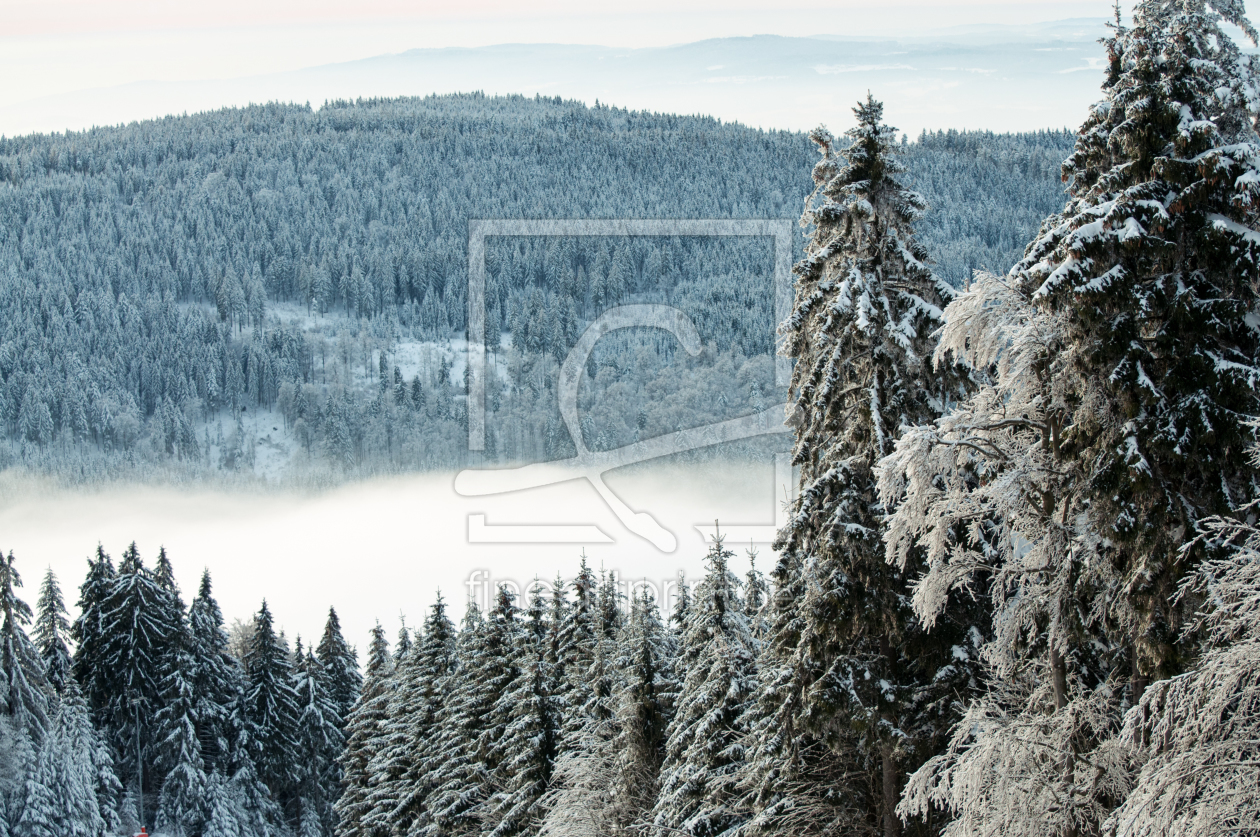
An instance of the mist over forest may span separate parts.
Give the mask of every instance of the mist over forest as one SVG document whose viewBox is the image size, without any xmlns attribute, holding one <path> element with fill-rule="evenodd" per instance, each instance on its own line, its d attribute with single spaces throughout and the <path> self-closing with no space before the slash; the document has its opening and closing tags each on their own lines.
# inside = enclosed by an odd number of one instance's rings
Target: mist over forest
<svg viewBox="0 0 1260 837">
<path fill-rule="evenodd" d="M 1098 56 L 1058 73 L 1103 69 L 1104 84 L 1074 133 L 898 132 L 871 91 L 835 124 L 801 134 L 557 99 L 462 95 L 247 107 L 61 135 L 0 138 L 0 490 L 0 524 L 39 557 L 147 515 L 207 568 L 181 587 L 173 548 L 99 546 L 70 574 L 45 567 L 35 597 L 23 588 L 24 557 L 0 552 L 0 837 L 302 837 L 1258 837 L 1260 824 L 1260 132 L 1260 36 L 1239 0 L 1138 0 L 1128 18 L 1119 4 Z M 651 221 L 608 236 L 547 225 L 563 219 Z M 707 503 L 750 517 L 769 498 L 762 520 L 691 522 Z M 709 234 L 698 221 L 754 221 L 756 234 Z M 363 617 L 400 605 L 397 636 Z M 249 567 L 220 589 L 209 565 Z M 358 637 L 347 636 L 336 604 L 349 598 Z"/>
</svg>

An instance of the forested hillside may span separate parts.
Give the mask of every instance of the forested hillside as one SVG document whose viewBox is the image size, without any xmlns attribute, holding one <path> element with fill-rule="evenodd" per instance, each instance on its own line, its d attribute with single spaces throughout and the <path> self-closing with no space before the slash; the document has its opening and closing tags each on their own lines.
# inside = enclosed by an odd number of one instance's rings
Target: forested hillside
<svg viewBox="0 0 1260 837">
<path fill-rule="evenodd" d="M 419 631 L 402 630 L 392 653 L 378 624 L 362 681 L 333 614 L 316 651 L 278 635 L 265 602 L 234 648 L 205 580 L 186 609 L 164 552 L 149 571 L 133 545 L 116 565 L 100 551 L 90 562 L 72 627 L 51 573 L 40 592 L 33 633 L 11 552 L 0 564 L 0 837 L 110 837 L 153 822 L 171 837 L 875 837 L 1121 837 L 1257 835 L 1260 821 L 1260 524 L 1260 66 L 1225 33 L 1226 22 L 1260 40 L 1234 0 L 1141 0 L 1131 22 L 1107 38 L 1107 80 L 1062 166 L 1068 197 L 1040 226 L 1008 272 L 979 272 L 961 289 L 933 274 L 921 229 L 930 211 L 880 103 L 868 94 L 841 140 L 823 127 L 808 136 L 817 149 L 782 351 L 794 360 L 790 392 L 798 482 L 769 574 L 736 575 L 720 534 L 711 539 L 702 578 L 680 584 L 665 616 L 646 583 L 624 598 L 616 579 L 581 562 L 572 581 L 532 585 L 522 600 L 504 583 L 484 612 L 471 596 L 458 629 L 439 594 Z M 969 138 L 936 141 L 966 155 Z M 379 403 L 396 397 L 383 371 Z"/>
<path fill-rule="evenodd" d="M 0 139 L 0 303 L 9 314 L 0 325 L 0 467 L 17 464 L 79 482 L 126 474 L 152 480 L 207 477 L 306 481 L 461 465 L 467 460 L 463 371 L 469 218 L 796 218 L 806 191 L 811 152 L 802 134 L 756 131 L 706 118 L 637 113 L 556 100 L 468 95 L 299 107 L 268 105 L 67 134 Z M 619 301 L 665 301 L 692 315 L 708 348 L 698 359 L 675 353 L 672 340 L 643 334 L 600 344 L 583 404 L 596 410 L 587 444 L 603 448 L 747 412 L 784 397 L 773 389 L 770 244 L 762 240 L 495 238 L 488 245 L 487 317 L 497 373 L 490 382 L 487 455 L 493 462 L 549 459 L 572 453 L 572 443 L 559 421 L 553 385 L 557 364 L 590 318 Z M 1039 220 L 1062 201 L 1057 167 L 1071 146 L 1067 133 L 1007 136 L 947 132 L 904 144 L 911 180 L 931 205 L 920 233 L 941 278 L 960 286 L 978 266 L 1002 271 L 1014 263 Z M 644 392 L 698 392 L 680 414 Z M 638 373 L 631 386 L 615 386 L 632 366 Z"/>
</svg>

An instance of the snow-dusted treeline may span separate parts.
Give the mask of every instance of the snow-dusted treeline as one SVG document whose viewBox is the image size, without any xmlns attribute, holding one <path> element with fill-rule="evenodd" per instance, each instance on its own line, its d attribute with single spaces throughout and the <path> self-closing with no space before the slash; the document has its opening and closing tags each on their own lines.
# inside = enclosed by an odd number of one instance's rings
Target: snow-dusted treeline
<svg viewBox="0 0 1260 837">
<path fill-rule="evenodd" d="M 741 824 L 738 781 L 743 763 L 747 714 L 757 686 L 757 659 L 766 629 L 767 584 L 755 567 L 741 580 L 728 568 L 732 553 L 718 541 L 706 556 L 706 576 L 691 590 L 685 583 L 668 624 L 646 586 L 625 599 L 612 575 L 594 574 L 583 559 L 572 585 L 536 586 L 522 604 L 504 587 L 486 614 L 471 600 L 457 632 L 440 597 L 414 639 L 404 632 L 393 656 L 377 627 L 361 698 L 350 714 L 344 757 L 345 791 L 338 803 L 340 833 L 351 837 L 400 834 L 469 835 L 672 833 L 715 835 Z"/>
<path fill-rule="evenodd" d="M 1108 78 L 1063 167 L 1069 194 L 1006 275 L 980 271 L 960 290 L 934 276 L 916 232 L 925 200 L 904 181 L 902 150 L 873 98 L 859 105 L 845 143 L 821 128 L 811 136 L 822 152 L 804 218 L 810 236 L 796 270 L 795 309 L 780 329 L 795 363 L 791 394 L 800 490 L 780 539 L 767 599 L 756 579 L 741 587 L 719 542 L 710 550 L 707 573 L 663 629 L 650 602 L 629 602 L 628 616 L 603 607 L 592 578 L 550 602 L 535 598 L 523 615 L 505 593 L 491 614 L 471 613 L 460 633 L 437 632 L 455 651 L 434 711 L 407 709 L 404 667 L 378 679 L 376 704 L 361 704 L 351 723 L 363 736 L 340 814 L 353 834 L 739 835 L 1257 835 L 1260 821 L 1258 506 L 1260 499 L 1260 146 L 1255 127 L 1260 101 L 1255 64 L 1222 29 L 1229 22 L 1254 41 L 1255 32 L 1235 0 L 1147 0 L 1108 38 Z M 412 744 L 401 770 L 394 768 L 399 730 Z"/>
<path fill-rule="evenodd" d="M 554 100 L 470 95 L 330 104 L 322 108 L 268 105 L 72 133 L 0 139 L 0 362 L 0 466 L 22 465 L 79 482 L 129 476 L 184 479 L 227 474 L 276 476 L 267 463 L 284 448 L 285 477 L 318 480 L 464 465 L 463 363 L 458 350 L 466 317 L 468 218 L 793 218 L 804 196 L 810 143 L 798 133 L 757 131 L 705 118 L 649 114 Z M 670 341 L 602 341 L 590 371 L 609 370 L 600 396 L 628 369 L 650 369 L 653 380 L 617 391 L 605 440 L 610 446 L 731 416 L 711 414 L 719 402 L 747 408 L 751 387 L 772 403 L 771 382 L 726 374 L 771 353 L 774 320 L 769 283 L 771 252 L 765 240 L 492 238 L 487 246 L 487 323 L 499 370 L 487 420 L 490 459 L 529 462 L 573 453 L 555 407 L 557 364 L 590 318 L 619 300 L 665 301 L 692 315 L 709 350 L 700 359 L 676 358 Z M 1009 268 L 1041 218 L 1062 203 L 1057 168 L 1072 139 L 1065 131 L 1011 136 L 951 132 L 924 135 L 906 147 L 912 178 L 933 206 L 924 219 L 924 241 L 946 280 L 959 283 L 976 267 Z M 644 394 L 683 379 L 715 393 L 690 400 Z"/>
<path fill-rule="evenodd" d="M 18 593 L 22 585 L 12 554 L 0 558 L 0 643 L 0 710 L 0 834 L 15 837 L 99 837 L 135 834 L 141 825 L 173 836 L 332 835 L 342 776 L 337 761 L 344 746 L 344 723 L 362 685 L 355 652 L 345 641 L 332 609 L 320 643 L 293 647 L 277 632 L 265 601 L 251 623 L 230 638 L 205 572 L 196 597 L 185 607 L 164 550 L 153 568 L 146 567 L 133 543 L 117 563 L 99 548 L 80 590 L 78 618 L 70 623 L 57 579 L 49 569 L 40 588 L 32 635 L 26 632 L 33 613 Z"/>
</svg>

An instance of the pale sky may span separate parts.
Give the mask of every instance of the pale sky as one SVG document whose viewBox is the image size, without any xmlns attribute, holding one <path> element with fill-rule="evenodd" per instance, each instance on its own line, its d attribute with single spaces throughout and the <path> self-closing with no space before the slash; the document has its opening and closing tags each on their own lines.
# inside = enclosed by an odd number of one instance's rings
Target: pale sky
<svg viewBox="0 0 1260 837">
<path fill-rule="evenodd" d="M 971 23 L 1021 23 L 1062 18 L 1106 16 L 1111 4 L 1103 0 L 972 2 L 856 2 L 852 0 L 789 0 L 781 4 L 752 0 L 640 0 L 632 4 L 601 4 L 571 0 L 424 2 L 376 0 L 354 3 L 329 0 L 186 0 L 0 0 L 0 108 L 78 90 L 110 87 L 142 81 L 171 82 L 256 76 L 422 48 L 483 46 L 502 43 L 576 43 L 623 47 L 665 46 L 717 37 L 764 34 L 801 36 L 815 34 L 900 34 Z M 0 118 L 0 134 L 15 132 Z"/>
<path fill-rule="evenodd" d="M 668 38 L 672 21 L 694 15 L 708 16 L 716 32 L 725 18 L 748 19 L 759 17 L 773 27 L 775 17 L 807 12 L 830 23 L 819 31 L 837 32 L 855 18 L 860 28 L 874 27 L 886 32 L 906 25 L 905 9 L 915 9 L 915 26 L 982 21 L 1012 23 L 1074 16 L 1073 7 L 1108 9 L 1109 3 L 1048 3 L 1043 0 L 947 0 L 943 2 L 871 2 L 867 0 L 790 0 L 782 5 L 758 0 L 637 0 L 631 5 L 590 2 L 586 0 L 532 0 L 526 3 L 503 0 L 461 0 L 457 3 L 407 0 L 362 0 L 354 4 L 338 0 L 191 0 L 176 3 L 163 0 L 7 0 L 1 5 L 7 38 L 125 31 L 223 28 L 361 23 L 372 21 L 434 23 L 530 19 L 571 22 L 581 28 L 581 22 L 635 16 L 656 18 L 658 35 Z M 485 45 L 474 30 L 443 45 Z M 646 30 L 631 36 L 653 38 Z M 934 20 L 922 20 L 924 13 Z"/>
</svg>

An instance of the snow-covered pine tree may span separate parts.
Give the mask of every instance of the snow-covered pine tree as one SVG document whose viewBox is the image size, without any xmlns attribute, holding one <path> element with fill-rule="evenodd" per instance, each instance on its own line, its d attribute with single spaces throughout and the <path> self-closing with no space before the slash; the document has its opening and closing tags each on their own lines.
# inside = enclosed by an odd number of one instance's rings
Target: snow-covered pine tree
<svg viewBox="0 0 1260 837">
<path fill-rule="evenodd" d="M 690 588 L 684 574 L 681 570 L 678 575 L 677 590 L 677 595 L 669 617 L 669 625 L 679 636 L 684 631 L 691 604 Z"/>
<path fill-rule="evenodd" d="M 767 610 L 770 604 L 770 589 L 765 577 L 756 567 L 757 550 L 750 546 L 747 554 L 749 561 L 749 570 L 745 579 L 745 611 L 756 639 L 761 640 L 765 637 L 769 629 L 767 618 Z"/>
<path fill-rule="evenodd" d="M 0 834 L 10 837 L 15 820 L 20 816 L 26 789 L 26 780 L 33 768 L 37 753 L 26 730 L 18 727 L 11 716 L 0 711 Z"/>
<path fill-rule="evenodd" d="M 1132 791 L 1108 821 L 1108 831 L 1121 837 L 1172 833 L 1185 837 L 1249 833 L 1260 823 L 1260 764 L 1256 742 L 1260 740 L 1260 527 L 1230 518 L 1210 518 L 1199 523 L 1199 543 L 1188 543 L 1182 550 L 1202 548 L 1215 557 L 1202 563 L 1198 572 L 1184 581 L 1179 595 L 1207 603 L 1197 625 L 1187 626 L 1204 638 L 1203 653 L 1189 673 L 1152 683 L 1138 704 L 1128 711 L 1119 740 L 1138 768 Z M 1255 500 L 1243 508 L 1249 511 L 1257 507 Z"/>
<path fill-rule="evenodd" d="M 598 624 L 604 639 L 615 640 L 617 634 L 624 622 L 623 606 L 624 596 L 620 591 L 616 571 L 607 571 L 601 570 L 598 598 Z"/>
<path fill-rule="evenodd" d="M 706 557 L 707 574 L 695 591 L 682 641 L 681 656 L 688 661 L 674 719 L 668 729 L 659 790 L 648 829 L 657 837 L 669 837 L 679 833 L 700 837 L 714 837 L 741 825 L 747 817 L 739 805 L 735 781 L 744 761 L 745 713 L 756 692 L 755 644 L 743 608 L 739 579 L 728 569 L 732 554 L 717 536 Z"/>
<path fill-rule="evenodd" d="M 552 585 L 549 619 L 548 655 L 555 674 L 557 686 L 557 705 L 563 718 L 564 708 L 563 704 L 564 676 L 561 665 L 561 631 L 567 620 L 570 607 L 562 577 L 558 572 Z"/>
<path fill-rule="evenodd" d="M 387 762 L 398 765 L 398 778 L 391 782 L 382 782 L 373 788 L 373 811 L 384 810 L 393 833 L 404 835 L 427 826 L 427 801 L 434 788 L 434 778 L 438 773 L 446 756 L 437 744 L 444 731 L 439 727 L 442 713 L 451 696 L 451 677 L 457 663 L 455 626 L 446 615 L 445 601 L 439 593 L 423 626 L 422 637 L 407 675 L 407 682 L 400 681 L 399 692 L 407 694 L 406 705 L 390 710 L 390 726 L 386 737 Z"/>
<path fill-rule="evenodd" d="M 524 625 L 512 633 L 512 667 L 514 676 L 497 701 L 491 717 L 507 719 L 496 749 L 492 780 L 495 791 L 485 805 L 490 837 L 509 837 L 537 832 L 543 813 L 542 798 L 548 788 L 554 765 L 560 722 L 553 695 L 556 689 L 553 669 L 548 660 L 547 604 L 542 586 L 534 584 Z"/>
<path fill-rule="evenodd" d="M 11 552 L 6 556 L 0 552 L 0 634 L 0 697 L 4 702 L 0 708 L 18 730 L 25 732 L 34 746 L 39 746 L 48 728 L 50 697 L 40 654 L 23 628 L 30 623 L 32 614 L 29 607 L 18 595 L 17 590 L 22 587 L 21 579 L 14 566 L 15 557 Z"/>
<path fill-rule="evenodd" d="M 793 420 L 797 426 L 793 463 L 800 467 L 799 492 L 775 546 L 782 551 L 775 581 L 795 594 L 784 604 L 803 619 L 774 620 L 783 633 L 769 637 L 772 657 L 767 671 L 773 678 L 790 671 L 797 681 L 771 690 L 786 701 L 777 724 L 794 735 L 816 736 L 837 751 L 855 748 L 875 779 L 850 790 L 880 789 L 868 805 L 868 821 L 881 821 L 885 837 L 897 837 L 901 824 L 894 813 L 909 735 L 904 715 L 919 682 L 904 651 L 907 635 L 916 629 L 901 570 L 885 561 L 881 535 L 886 513 L 876 494 L 876 463 L 891 451 L 902 426 L 933 420 L 952 377 L 947 369 L 934 372 L 930 363 L 943 303 L 954 293 L 926 266 L 927 254 L 914 237 L 914 225 L 925 209 L 924 198 L 901 185 L 895 129 L 883 124 L 883 105 L 869 96 L 853 110 L 857 120 L 844 148 L 822 127 L 810 133 L 823 155 L 812 173 L 816 185 L 801 220 L 810 230 L 805 256 L 796 266 L 795 307 L 781 327 L 784 354 L 796 359 L 791 386 Z M 842 733 L 852 728 L 861 733 L 854 741 Z"/>
<path fill-rule="evenodd" d="M 356 650 L 347 644 L 342 634 L 339 619 L 334 608 L 330 607 L 323 635 L 316 651 L 317 658 L 324 669 L 329 680 L 330 693 L 343 724 L 358 698 L 363 681 L 359 668 Z"/>
<path fill-rule="evenodd" d="M 1239 2 L 1139 2 L 1131 28 L 1118 27 L 1106 44 L 1110 61 L 1104 101 L 1094 108 L 1064 169 L 1071 197 L 1064 212 L 1051 218 L 1007 280 L 984 276 L 949 310 L 942 348 L 993 374 L 993 383 L 933 427 L 908 432 L 889 463 L 881 493 L 887 503 L 906 496 L 889 532 L 890 558 L 919 543 L 928 551 L 928 572 L 916 590 L 915 607 L 929 621 L 949 591 L 985 577 L 998 635 L 985 654 L 1002 686 L 967 712 L 947 750 L 912 777 L 902 809 L 913 814 L 944 806 L 956 817 L 955 831 L 985 829 L 1009 834 L 1080 833 L 1098 829 L 1129 784 L 1125 756 L 1109 739 L 1125 697 L 1110 686 L 1129 681 L 1128 700 L 1142 696 L 1147 676 L 1178 671 L 1194 649 L 1177 630 L 1194 601 L 1171 595 L 1198 553 L 1178 551 L 1192 524 L 1210 511 L 1231 512 L 1255 471 L 1243 453 L 1254 432 L 1245 422 L 1257 409 L 1257 335 L 1250 323 L 1255 317 L 1257 148 L 1252 123 L 1258 100 L 1252 68 L 1220 26 L 1224 19 L 1254 37 Z"/>
<path fill-rule="evenodd" d="M 497 792 L 502 778 L 501 767 L 515 755 L 507 750 L 506 732 L 512 720 L 513 707 L 503 699 L 522 675 L 518 653 L 521 636 L 525 631 L 515 593 L 506 585 L 500 585 L 496 593 L 495 605 L 487 614 L 484 642 L 478 672 L 481 680 L 479 701 L 490 707 L 482 716 L 475 744 L 475 756 L 484 777 L 482 788 L 476 792 L 481 800 L 473 813 L 481 821 L 483 830 L 493 829 L 496 825 L 493 794 Z"/>
<path fill-rule="evenodd" d="M 203 797 L 204 815 L 205 823 L 201 837 L 244 837 L 254 833 L 252 829 L 253 823 L 243 821 L 241 806 L 231 793 L 232 786 L 229 780 L 220 774 L 212 773 L 208 775 Z"/>
<path fill-rule="evenodd" d="M 407 628 L 405 620 L 400 620 L 400 625 L 398 633 L 398 638 L 394 650 L 395 667 L 398 668 L 399 662 L 405 658 L 412 647 L 413 641 L 411 633 Z"/>
<path fill-rule="evenodd" d="M 33 638 L 43 660 L 46 679 L 51 689 L 57 694 L 61 694 L 67 681 L 73 677 L 71 656 L 65 640 L 71 630 L 63 597 L 56 576 L 49 566 L 42 583 L 36 606 L 36 616 L 33 632 Z"/>
<path fill-rule="evenodd" d="M 1106 684 L 1116 653 L 1096 604 L 1116 584 L 1111 565 L 1098 554 L 1100 540 L 1088 524 L 1083 496 L 1084 477 L 1062 432 L 1082 384 L 1072 373 L 1060 316 L 1032 302 L 1030 291 L 1013 279 L 978 273 L 970 287 L 949 305 L 937 357 L 964 362 L 977 372 L 977 392 L 930 425 L 907 429 L 881 468 L 880 493 L 892 513 L 886 534 L 888 557 L 909 569 L 924 568 L 914 586 L 913 607 L 923 623 L 933 629 L 952 619 L 951 604 L 968 594 L 987 601 L 994 636 L 983 638 L 984 677 L 991 683 L 956 724 L 949 746 L 911 775 L 900 810 L 907 816 L 929 816 L 936 808 L 947 808 L 959 833 L 981 828 L 1010 835 L 1073 834 L 1101 822 L 1118 779 L 1105 753 L 1078 758 L 1110 735 L 1118 717 Z"/>
<path fill-rule="evenodd" d="M 361 821 L 361 828 L 368 834 L 387 834 L 393 830 L 395 809 L 406 788 L 405 774 L 419 754 L 412 750 L 407 728 L 423 699 L 424 684 L 421 679 L 418 643 L 412 654 L 412 643 L 404 624 L 399 632 L 394 654 L 394 668 L 384 716 L 381 720 L 378 733 L 379 743 L 367 767 L 369 779 L 367 810 Z"/>
<path fill-rule="evenodd" d="M 88 571 L 80 590 L 78 605 L 79 613 L 72 626 L 71 633 L 76 645 L 73 660 L 74 674 L 91 710 L 98 729 L 106 733 L 109 728 L 108 708 L 109 696 L 112 692 L 115 673 L 105 663 L 106 624 L 105 605 L 116 574 L 111 558 L 98 543 L 95 557 L 88 559 Z"/>
<path fill-rule="evenodd" d="M 679 689 L 676 671 L 677 644 L 674 637 L 661 622 L 659 607 L 649 586 L 644 584 L 633 594 L 630 613 L 618 639 L 615 666 L 618 675 L 613 697 L 615 737 L 612 746 L 616 761 L 614 781 L 612 787 L 616 823 L 623 829 L 632 829 L 646 822 L 659 790 L 660 771 L 665 758 L 666 735 L 673 717 Z"/>
<path fill-rule="evenodd" d="M 1013 273 L 1040 303 L 1061 314 L 1077 377 L 1090 385 L 1063 427 L 1075 458 L 1085 463 L 1090 520 L 1112 547 L 1112 561 L 1122 568 L 1123 593 L 1111 607 L 1133 647 L 1135 698 L 1149 676 L 1167 676 L 1183 669 L 1194 648 L 1177 642 L 1178 628 L 1186 616 L 1171 607 L 1180 577 L 1197 559 L 1178 551 L 1199 518 L 1232 513 L 1248 494 L 1257 474 L 1246 453 L 1256 435 L 1247 418 L 1260 413 L 1260 334 L 1255 327 L 1260 249 L 1260 152 L 1254 124 L 1260 105 L 1260 86 L 1253 62 L 1222 27 L 1233 23 L 1255 44 L 1258 35 L 1245 16 L 1243 0 L 1143 0 L 1134 6 L 1132 27 L 1118 27 L 1107 41 L 1108 67 L 1103 100 L 1092 109 L 1063 168 L 1070 198 L 1063 212 L 1048 219 Z"/>
<path fill-rule="evenodd" d="M 134 542 L 124 553 L 101 606 L 102 613 L 99 656 L 94 654 L 102 671 L 89 673 L 89 677 L 104 684 L 103 705 L 95 708 L 103 722 L 101 726 L 118 755 L 117 770 L 124 784 L 134 792 L 142 788 L 146 810 L 137 813 L 149 824 L 162 779 L 152 768 L 155 763 L 154 715 L 162 706 L 164 673 L 174 645 L 181 639 L 174 635 L 180 616 L 169 593 L 143 564 Z"/>
<path fill-rule="evenodd" d="M 308 837 L 328 837 L 333 834 L 336 822 L 333 807 L 339 793 L 339 776 L 335 763 L 344 747 L 345 740 L 328 687 L 326 674 L 312 651 L 303 649 L 299 638 L 295 650 L 294 687 L 299 712 L 296 725 L 297 759 L 295 766 L 299 775 L 296 790 L 299 805 L 298 818 L 299 832 Z"/>
<path fill-rule="evenodd" d="M 154 717 L 154 732 L 153 761 L 159 773 L 164 775 L 159 796 L 156 826 L 158 830 L 180 837 L 195 834 L 201 829 L 202 803 L 206 778 L 200 743 L 196 728 L 197 702 L 194 689 L 192 657 L 185 646 L 176 652 L 162 683 L 162 705 Z"/>
<path fill-rule="evenodd" d="M 588 741 L 593 740 L 591 734 L 596 729 L 605 729 L 611 734 L 614 711 L 613 692 L 618 673 L 616 669 L 617 638 L 625 619 L 620 606 L 625 597 L 619 592 L 615 573 L 601 570 L 591 628 L 593 632 L 589 661 L 584 671 L 577 662 L 567 673 L 570 684 L 564 696 L 568 710 L 562 731 L 562 737 L 585 727 L 581 737 Z"/>
<path fill-rule="evenodd" d="M 564 735 L 582 725 L 577 713 L 582 705 L 590 667 L 594 658 L 597 628 L 598 593 L 596 579 L 582 554 L 579 570 L 572 583 L 574 599 L 564 615 L 564 622 L 559 626 L 556 675 L 559 686 L 558 698 L 562 706 Z"/>
<path fill-rule="evenodd" d="M 289 649 L 275 631 L 269 607 L 264 599 L 254 621 L 254 628 L 244 663 L 248 686 L 246 709 L 249 727 L 250 756 L 258 777 L 288 816 L 296 817 L 296 791 L 299 780 L 298 738 L 297 734 L 298 700 L 293 688 L 293 677 Z"/>
<path fill-rule="evenodd" d="M 245 689 L 242 665 L 228 654 L 228 637 L 219 605 L 213 595 L 209 569 L 203 571 L 197 596 L 193 599 L 189 609 L 189 627 L 187 643 L 190 667 L 189 676 L 195 703 L 194 719 L 202 758 L 207 769 L 231 776 L 232 754 L 239 746 L 243 734 L 242 713 L 237 711 L 244 699 Z"/>
<path fill-rule="evenodd" d="M 420 834 L 430 836 L 479 834 L 479 822 L 473 810 L 485 797 L 489 778 L 478 749 L 482 731 L 494 707 L 497 694 L 486 687 L 483 679 L 489 657 L 488 642 L 489 626 L 474 601 L 470 598 L 456 643 L 458 665 L 449 677 L 448 700 L 440 711 L 434 752 L 442 755 L 428 776 L 432 789 L 427 801 L 427 811 Z"/>
<path fill-rule="evenodd" d="M 111 810 L 103 812 L 98 793 L 98 772 L 94 758 L 98 744 L 84 701 L 73 681 L 69 680 L 26 783 L 20 817 L 11 828 L 11 837 L 105 837 L 115 816 Z"/>
<path fill-rule="evenodd" d="M 369 795 L 372 778 L 370 764 L 384 742 L 382 728 L 393 686 L 393 661 L 384 630 L 378 622 L 371 631 L 366 677 L 359 695 L 346 720 L 346 745 L 339 759 L 342 774 L 343 792 L 334 807 L 338 822 L 338 833 L 344 837 L 362 837 L 369 834 L 362 823 L 371 810 Z M 330 612 L 330 624 L 334 617 Z"/>
</svg>

